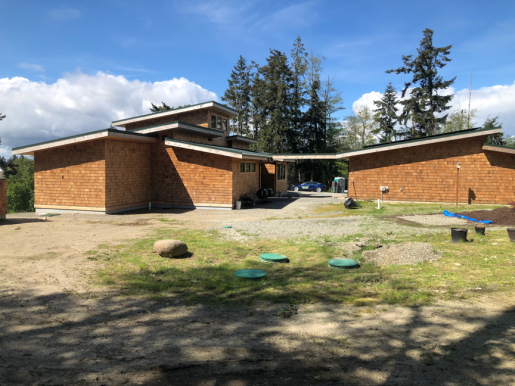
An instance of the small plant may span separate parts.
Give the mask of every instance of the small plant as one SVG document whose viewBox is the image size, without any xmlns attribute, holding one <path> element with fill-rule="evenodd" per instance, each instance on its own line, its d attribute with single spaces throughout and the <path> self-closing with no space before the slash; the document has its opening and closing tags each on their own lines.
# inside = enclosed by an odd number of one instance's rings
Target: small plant
<svg viewBox="0 0 515 386">
<path fill-rule="evenodd" d="M 484 228 L 485 228 L 485 225 L 481 223 L 479 223 L 474 226 L 477 228 L 481 228 L 479 229 Z"/>
</svg>

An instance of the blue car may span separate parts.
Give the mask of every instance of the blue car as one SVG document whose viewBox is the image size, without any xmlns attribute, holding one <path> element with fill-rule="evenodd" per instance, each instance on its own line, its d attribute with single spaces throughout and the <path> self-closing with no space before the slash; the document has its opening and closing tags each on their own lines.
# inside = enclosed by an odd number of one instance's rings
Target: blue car
<svg viewBox="0 0 515 386">
<path fill-rule="evenodd" d="M 317 182 L 312 181 L 308 181 L 301 184 L 292 186 L 292 190 L 297 191 L 312 191 L 321 192 L 326 190 L 326 188 L 324 184 Z"/>
</svg>

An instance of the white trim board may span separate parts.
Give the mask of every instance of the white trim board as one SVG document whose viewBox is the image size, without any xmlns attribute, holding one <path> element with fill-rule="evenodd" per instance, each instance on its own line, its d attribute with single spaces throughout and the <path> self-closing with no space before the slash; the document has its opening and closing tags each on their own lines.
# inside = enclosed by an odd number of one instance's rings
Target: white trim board
<svg viewBox="0 0 515 386">
<path fill-rule="evenodd" d="M 261 156 L 256 155 L 249 153 L 240 153 L 225 151 L 221 148 L 217 149 L 200 146 L 196 146 L 195 144 L 191 143 L 185 144 L 187 143 L 180 143 L 168 140 L 165 140 L 165 145 L 168 146 L 175 147 L 197 151 L 208 153 L 240 159 L 248 159 L 269 160 L 271 157 Z"/>
<path fill-rule="evenodd" d="M 142 134 L 148 134 L 163 131 L 175 129 L 181 129 L 201 133 L 206 134 L 213 137 L 223 137 L 223 130 L 218 134 L 213 131 L 215 129 L 203 128 L 198 126 L 185 124 L 181 122 L 174 122 L 169 124 L 160 125 L 157 127 L 153 127 L 146 129 L 138 129 L 134 130 L 135 133 Z M 128 133 L 132 132 L 129 129 Z"/>
<path fill-rule="evenodd" d="M 515 154 L 515 149 L 511 149 L 494 146 L 483 145 L 482 149 L 485 150 L 497 152 L 499 152 L 511 154 Z"/>
</svg>

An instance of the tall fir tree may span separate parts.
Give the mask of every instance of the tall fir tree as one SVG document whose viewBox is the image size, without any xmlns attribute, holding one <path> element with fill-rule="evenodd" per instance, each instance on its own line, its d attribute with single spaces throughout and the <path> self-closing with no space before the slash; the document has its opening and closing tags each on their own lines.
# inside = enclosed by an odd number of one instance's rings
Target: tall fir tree
<svg viewBox="0 0 515 386">
<path fill-rule="evenodd" d="M 304 122 L 304 108 L 307 102 L 307 91 L 305 87 L 306 80 L 305 79 L 307 70 L 308 60 L 307 62 L 308 55 L 299 36 L 294 42 L 291 52 L 292 87 L 291 90 L 291 126 L 287 133 L 288 152 L 297 153 L 301 147 L 300 138 L 302 134 Z"/>
<path fill-rule="evenodd" d="M 267 59 L 267 64 L 258 69 L 259 77 L 255 79 L 253 86 L 254 110 L 254 122 L 259 127 L 258 144 L 258 148 L 265 151 L 277 153 L 283 153 L 287 147 L 286 140 L 291 121 L 291 102 L 292 72 L 285 54 L 277 50 L 271 50 L 270 55 Z"/>
<path fill-rule="evenodd" d="M 487 139 L 487 143 L 493 144 L 496 145 L 505 146 L 507 145 L 506 140 L 506 139 L 511 137 L 507 137 L 502 133 L 496 133 L 498 134 L 493 134 L 488 136 Z M 483 125 L 483 129 L 491 129 L 498 128 L 502 127 L 502 123 L 498 121 L 498 116 L 492 118 L 488 116 Z"/>
<path fill-rule="evenodd" d="M 397 106 L 398 102 L 395 88 L 389 83 L 380 101 L 374 101 L 376 108 L 374 111 L 374 118 L 378 127 L 371 133 L 375 135 L 379 135 L 379 143 L 389 143 L 397 139 L 397 133 L 395 127 L 398 121 L 397 110 Z"/>
<path fill-rule="evenodd" d="M 446 81 L 438 74 L 438 69 L 442 68 L 452 60 L 448 58 L 452 45 L 437 48 L 433 44 L 433 31 L 426 28 L 423 32 L 424 36 L 417 51 L 417 56 L 410 55 L 401 57 L 405 66 L 386 71 L 387 73 L 406 74 L 412 74 L 411 82 L 405 82 L 405 86 L 402 92 L 402 97 L 405 98 L 407 91 L 410 90 L 410 95 L 400 103 L 404 106 L 400 119 L 405 125 L 409 119 L 413 122 L 411 131 L 404 132 L 407 138 L 416 138 L 436 134 L 445 123 L 448 114 L 442 114 L 450 108 L 449 103 L 454 95 L 441 95 L 442 92 L 453 84 L 456 77 Z"/>
<path fill-rule="evenodd" d="M 251 108 L 251 77 L 250 73 L 253 67 L 252 65 L 247 65 L 247 60 L 240 55 L 237 63 L 231 73 L 231 77 L 228 81 L 229 86 L 222 97 L 221 96 L 222 101 L 226 102 L 238 112 L 238 117 L 233 121 L 232 130 L 241 135 L 250 134 Z"/>
</svg>

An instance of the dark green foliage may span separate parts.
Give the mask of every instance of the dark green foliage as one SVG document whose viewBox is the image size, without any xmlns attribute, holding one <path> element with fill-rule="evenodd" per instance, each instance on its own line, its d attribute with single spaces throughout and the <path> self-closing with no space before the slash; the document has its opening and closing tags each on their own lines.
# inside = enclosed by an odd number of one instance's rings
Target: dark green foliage
<svg viewBox="0 0 515 386">
<path fill-rule="evenodd" d="M 267 64 L 257 69 L 258 77 L 255 77 L 253 86 L 254 106 L 255 110 L 253 123 L 259 128 L 258 143 L 259 150 L 276 153 L 284 153 L 287 147 L 286 134 L 290 128 L 291 118 L 291 92 L 293 77 L 292 71 L 289 65 L 286 55 L 278 50 L 271 50 L 270 55 L 267 59 Z"/>
<path fill-rule="evenodd" d="M 169 111 L 167 110 L 171 110 L 175 107 L 171 107 L 166 104 L 163 101 L 161 106 L 157 106 L 152 103 L 151 102 L 151 106 L 150 111 L 155 113 L 160 112 Z"/>
<path fill-rule="evenodd" d="M 34 212 L 34 161 L 24 157 L 18 158 L 14 157 L 6 161 L 8 163 L 11 161 L 16 164 L 17 169 L 17 173 L 6 176 L 7 180 L 7 205 L 9 213 L 22 212 Z M 5 161 L 4 159 L 0 158 L 0 161 Z"/>
<path fill-rule="evenodd" d="M 8 159 L 7 159 L 3 157 L 0 157 L 0 167 L 4 172 L 4 177 L 7 178 L 13 175 L 16 175 L 17 171 L 17 166 L 15 162 L 16 161 L 16 157 L 12 157 Z"/>
<path fill-rule="evenodd" d="M 293 49 L 291 50 L 292 72 L 291 108 L 291 122 L 290 129 L 287 133 L 288 151 L 292 153 L 298 153 L 301 146 L 301 136 L 304 129 L 304 114 L 303 109 L 307 102 L 307 91 L 305 87 L 306 80 L 305 80 L 308 63 L 308 56 L 299 36 L 294 43 Z"/>
<path fill-rule="evenodd" d="M 506 137 L 503 133 L 497 133 L 499 134 L 494 134 L 487 137 L 487 143 L 502 146 L 511 146 L 512 141 L 510 137 Z M 491 118 L 489 116 L 483 124 L 483 129 L 492 129 L 502 127 L 502 123 L 498 121 L 498 117 Z M 511 143 L 507 143 L 508 140 Z"/>
<path fill-rule="evenodd" d="M 397 104 L 398 102 L 395 89 L 390 82 L 380 101 L 373 101 L 377 108 L 373 111 L 375 112 L 374 119 L 376 120 L 378 127 L 372 133 L 375 135 L 379 135 L 379 139 L 380 143 L 389 143 L 397 139 L 397 134 L 395 127 L 398 121 L 397 110 Z"/>
<path fill-rule="evenodd" d="M 230 77 L 228 87 L 222 99 L 240 112 L 241 129 L 245 134 L 245 127 L 254 134 L 258 141 L 257 150 L 275 153 L 322 153 L 343 151 L 343 144 L 341 136 L 342 126 L 332 115 L 343 108 L 341 93 L 334 88 L 334 79 L 328 78 L 326 83 L 321 81 L 322 63 L 325 58 L 315 54 L 308 55 L 299 36 L 294 42 L 289 61 L 285 54 L 277 50 L 271 50 L 266 65 L 260 66 L 254 62 L 249 66 L 241 56 Z M 312 161 L 308 160 L 289 165 L 289 184 L 311 179 L 320 181 L 328 185 L 336 175 L 340 176 L 348 170 L 346 162 L 326 161 Z M 248 102 L 248 111 L 244 106 Z M 240 109 L 238 101 L 242 101 Z"/>
<path fill-rule="evenodd" d="M 456 78 L 446 81 L 438 73 L 438 69 L 442 68 L 452 60 L 448 58 L 452 45 L 437 48 L 433 44 L 433 31 L 426 28 L 423 32 L 424 36 L 417 51 L 417 56 L 410 55 L 401 57 L 405 66 L 386 71 L 387 73 L 406 74 L 412 74 L 412 81 L 406 82 L 402 94 L 403 99 L 410 88 L 410 96 L 399 103 L 403 104 L 403 111 L 399 120 L 405 124 L 411 120 L 411 129 L 405 128 L 404 132 L 405 138 L 416 138 L 436 134 L 447 119 L 447 114 L 442 114 L 450 108 L 448 104 L 454 95 L 441 95 L 443 91 L 453 84 Z"/>
<path fill-rule="evenodd" d="M 251 90 L 250 73 L 254 65 L 247 65 L 246 59 L 241 56 L 231 73 L 231 77 L 228 80 L 229 86 L 222 97 L 221 96 L 222 101 L 226 102 L 239 113 L 238 117 L 233 123 L 232 130 L 239 134 L 244 135 L 250 133 L 251 103 L 251 97 L 250 99 Z"/>
</svg>

